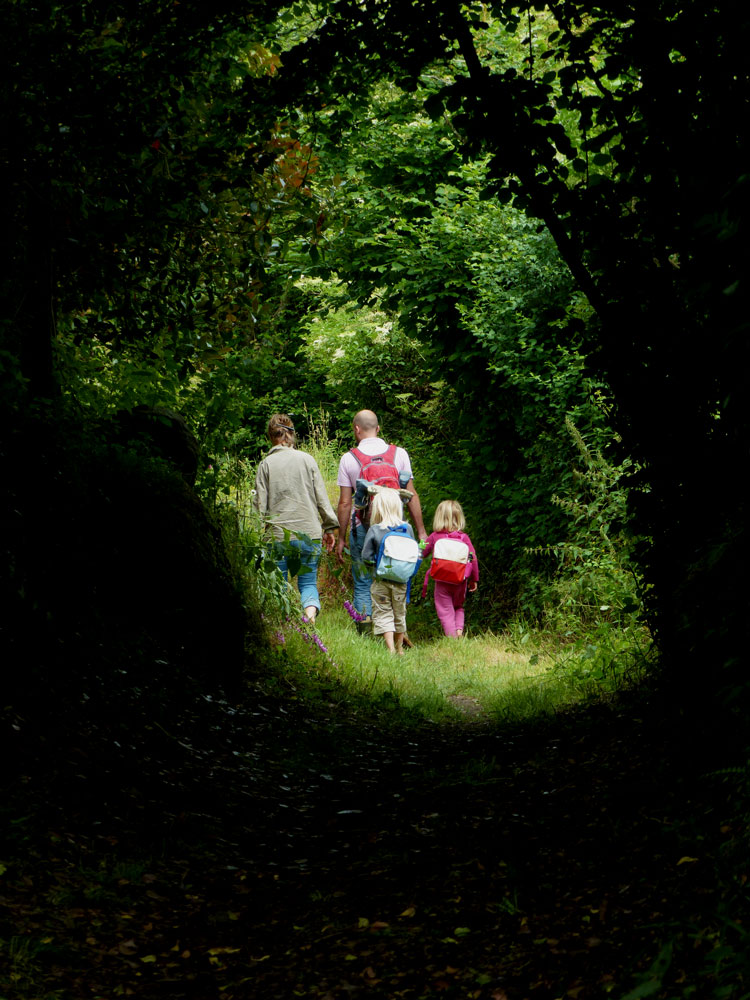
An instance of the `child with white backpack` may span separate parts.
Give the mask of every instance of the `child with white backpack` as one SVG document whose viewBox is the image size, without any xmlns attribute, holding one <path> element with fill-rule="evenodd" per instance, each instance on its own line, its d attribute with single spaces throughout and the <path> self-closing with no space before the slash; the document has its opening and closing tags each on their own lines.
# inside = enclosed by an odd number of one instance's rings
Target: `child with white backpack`
<svg viewBox="0 0 750 1000">
<path fill-rule="evenodd" d="M 433 531 L 428 537 L 422 553 L 424 559 L 432 554 L 432 564 L 424 579 L 422 594 L 425 598 L 430 578 L 435 582 L 434 600 L 436 611 L 445 635 L 449 637 L 459 637 L 463 635 L 465 619 L 464 605 L 467 589 L 472 593 L 477 589 L 479 573 L 475 550 L 470 538 L 464 531 L 465 519 L 461 505 L 456 501 L 447 500 L 440 503 L 436 509 L 433 521 Z"/>
<path fill-rule="evenodd" d="M 410 525 L 404 521 L 401 498 L 395 489 L 385 488 L 374 495 L 371 505 L 370 525 L 364 540 L 361 556 L 363 562 L 374 565 L 374 578 L 371 586 L 373 635 L 383 635 L 386 646 L 393 653 L 403 655 L 403 643 L 406 630 L 407 584 L 418 568 L 420 559 L 419 547 Z"/>
</svg>

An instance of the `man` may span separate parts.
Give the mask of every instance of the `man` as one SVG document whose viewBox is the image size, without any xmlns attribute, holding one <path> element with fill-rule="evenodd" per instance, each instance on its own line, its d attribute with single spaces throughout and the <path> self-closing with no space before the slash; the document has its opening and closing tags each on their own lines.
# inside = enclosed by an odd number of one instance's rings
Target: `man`
<svg viewBox="0 0 750 1000">
<path fill-rule="evenodd" d="M 371 616 L 372 606 L 370 590 L 372 582 L 371 570 L 361 560 L 362 547 L 367 530 L 357 513 L 352 521 L 353 497 L 361 466 L 356 457 L 349 450 L 340 459 L 337 483 L 340 489 L 340 494 L 337 508 L 339 531 L 336 553 L 338 562 L 342 564 L 347 530 L 351 528 L 349 540 L 354 588 L 354 607 L 361 613 Z M 388 451 L 389 446 L 379 435 L 380 430 L 376 414 L 370 410 L 362 410 L 355 415 L 353 425 L 356 447 L 367 456 L 379 456 Z M 426 540 L 420 502 L 414 486 L 409 456 L 403 448 L 396 448 L 394 463 L 403 480 L 408 478 L 405 488 L 414 494 L 406 508 L 414 524 L 419 540 Z"/>
</svg>

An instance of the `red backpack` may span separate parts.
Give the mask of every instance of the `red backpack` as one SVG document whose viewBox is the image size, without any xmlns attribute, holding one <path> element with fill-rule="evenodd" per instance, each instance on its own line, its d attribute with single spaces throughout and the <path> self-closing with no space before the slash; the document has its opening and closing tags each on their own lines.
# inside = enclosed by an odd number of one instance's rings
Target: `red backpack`
<svg viewBox="0 0 750 1000">
<path fill-rule="evenodd" d="M 462 583 L 466 577 L 472 555 L 468 545 L 463 539 L 448 537 L 441 537 L 436 540 L 433 549 L 433 556 L 429 574 L 434 580 L 454 584 Z"/>
<path fill-rule="evenodd" d="M 390 444 L 384 453 L 376 455 L 368 455 L 356 447 L 349 450 L 360 465 L 360 472 L 358 478 L 380 486 L 400 490 L 399 472 L 395 464 L 397 445 Z M 367 526 L 370 521 L 370 502 L 369 498 L 365 506 L 357 511 L 360 521 Z"/>
<path fill-rule="evenodd" d="M 474 557 L 466 541 L 467 537 L 463 532 L 452 532 L 447 536 L 439 537 L 434 544 L 432 554 L 432 563 L 423 580 L 422 598 L 426 596 L 430 579 L 455 585 L 464 582 L 468 575 L 470 565 Z M 454 536 L 460 534 L 460 539 Z"/>
</svg>

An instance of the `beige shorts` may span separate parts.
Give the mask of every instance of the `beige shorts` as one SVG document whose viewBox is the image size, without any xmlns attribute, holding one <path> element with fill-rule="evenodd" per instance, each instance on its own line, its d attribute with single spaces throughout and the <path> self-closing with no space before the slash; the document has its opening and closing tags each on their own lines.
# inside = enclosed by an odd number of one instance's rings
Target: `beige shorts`
<svg viewBox="0 0 750 1000">
<path fill-rule="evenodd" d="M 378 635 L 387 632 L 394 632 L 398 633 L 406 631 L 406 584 L 380 580 L 374 580 L 371 587 L 372 607 L 373 635 Z"/>
</svg>

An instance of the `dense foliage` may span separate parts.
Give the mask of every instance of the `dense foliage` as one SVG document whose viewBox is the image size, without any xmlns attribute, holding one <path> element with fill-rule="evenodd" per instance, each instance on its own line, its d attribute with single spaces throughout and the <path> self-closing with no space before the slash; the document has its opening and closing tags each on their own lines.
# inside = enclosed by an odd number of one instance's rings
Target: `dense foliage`
<svg viewBox="0 0 750 1000">
<path fill-rule="evenodd" d="M 745 285 L 739 267 L 745 201 L 742 31 L 721 10 L 665 0 L 647 11 L 563 2 L 542 7 L 421 0 L 276 4 L 259 0 L 249 6 L 152 3 L 6 5 L 3 15 L 9 58 L 2 81 L 9 265 L 3 272 L 3 405 L 9 422 L 44 399 L 90 421 L 144 403 L 181 409 L 205 450 L 198 486 L 209 495 L 223 488 L 237 457 L 258 457 L 266 414 L 277 407 L 303 416 L 323 406 L 345 440 L 351 411 L 368 404 L 380 411 L 387 434 L 409 446 L 428 508 L 447 494 L 461 497 L 493 567 L 508 587 L 505 607 L 540 612 L 556 553 L 575 581 L 608 564 L 615 537 L 620 576 L 629 579 L 624 497 L 630 491 L 652 620 L 673 663 L 703 650 L 733 678 L 742 657 L 740 571 L 747 550 L 740 454 L 746 431 L 742 389 Z M 592 455 L 617 474 L 585 479 Z M 606 524 L 581 510 L 608 511 Z M 635 592 L 628 586 L 618 597 L 625 607 Z"/>
<path fill-rule="evenodd" d="M 277 72 L 279 58 L 258 42 L 259 24 L 273 6 L 259 1 L 235 12 L 230 4 L 122 3 L 103 9 L 98 4 L 5 4 L 3 32 L 9 54 L 3 78 L 4 158 L 8 171 L 4 215 L 11 256 L 3 275 L 3 364 L 23 400 L 23 385 L 36 398 L 51 398 L 61 391 L 91 416 L 141 403 L 178 404 L 208 447 L 241 424 L 251 391 L 285 384 L 289 356 L 277 346 L 285 340 L 273 316 L 284 290 L 269 291 L 268 266 L 317 215 L 306 183 L 317 162 L 310 149 L 291 137 L 262 97 L 263 83 Z"/>
<path fill-rule="evenodd" d="M 740 265 L 745 228 L 748 74 L 743 68 L 742 29 L 720 4 L 699 5 L 667 0 L 647 8 L 626 4 L 617 9 L 568 1 L 549 5 L 463 4 L 435 1 L 360 4 L 342 0 L 318 6 L 322 15 L 308 38 L 285 56 L 281 81 L 289 100 L 329 114 L 337 135 L 343 135 L 368 83 L 387 77 L 409 93 L 452 134 L 463 157 L 488 157 L 486 194 L 541 219 L 597 319 L 589 324 L 589 359 L 615 396 L 617 425 L 652 489 L 641 492 L 637 512 L 641 532 L 653 541 L 643 556 L 653 588 L 652 610 L 663 644 L 683 673 L 683 658 L 707 656 L 724 671 L 720 684 L 739 682 L 745 640 L 739 578 L 747 548 L 744 488 L 740 484 L 738 455 L 747 434 L 743 387 L 747 323 L 746 288 Z M 459 329 L 443 303 L 420 322 L 454 338 Z M 385 269 L 378 280 L 396 290 L 402 277 Z M 396 178 L 406 194 L 415 174 L 405 171 Z M 443 270 L 440 277 L 450 295 L 452 272 Z"/>
</svg>

